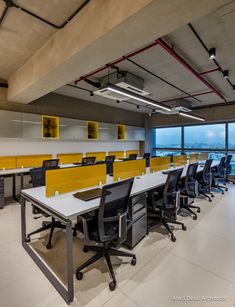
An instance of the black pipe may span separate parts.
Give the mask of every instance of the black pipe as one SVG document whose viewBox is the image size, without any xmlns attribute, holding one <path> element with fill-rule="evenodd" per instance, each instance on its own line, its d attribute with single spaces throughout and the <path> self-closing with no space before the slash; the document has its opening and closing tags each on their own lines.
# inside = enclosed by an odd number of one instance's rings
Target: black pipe
<svg viewBox="0 0 235 307">
<path fill-rule="evenodd" d="M 191 30 L 197 38 L 199 42 L 200 42 L 203 47 L 207 52 L 209 55 L 209 50 L 205 44 L 202 39 L 199 35 L 195 29 L 190 22 L 189 24 L 188 22 L 188 25 Z M 219 70 L 219 71 L 223 73 L 223 70 L 216 59 L 212 59 L 212 60 L 215 64 Z M 233 89 L 233 85 L 229 79 L 226 79 L 226 80 L 230 85 Z"/>
<path fill-rule="evenodd" d="M 201 102 L 201 100 L 200 100 L 192 95 L 190 94 L 178 87 L 166 80 L 152 72 L 139 64 L 134 61 L 130 59 L 127 59 L 127 61 L 128 61 L 140 68 L 146 72 L 157 78 L 163 82 L 176 89 L 189 96 L 193 96 L 189 98 L 191 98 L 197 100 L 199 102 Z"/>
<path fill-rule="evenodd" d="M 11 0 L 3 0 L 6 4 L 4 11 L 6 10 L 5 15 L 3 11 L 3 13 L 0 20 L 0 24 L 5 16 L 7 11 L 10 7 L 13 7 L 18 9 L 35 18 L 57 29 L 61 29 L 65 27 L 64 26 L 72 20 L 74 16 L 78 14 L 90 1 L 91 0 L 88 0 L 84 1 L 82 5 L 77 8 L 75 12 L 68 17 L 65 22 L 64 21 L 61 25 L 57 25 L 47 20 L 28 10 L 16 4 Z"/>
</svg>

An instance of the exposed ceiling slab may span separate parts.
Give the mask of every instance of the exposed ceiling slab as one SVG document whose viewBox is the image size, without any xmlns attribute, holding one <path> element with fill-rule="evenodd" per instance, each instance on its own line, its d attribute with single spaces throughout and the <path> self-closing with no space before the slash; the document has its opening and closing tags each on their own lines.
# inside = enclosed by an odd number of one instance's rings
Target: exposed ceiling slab
<svg viewBox="0 0 235 307">
<path fill-rule="evenodd" d="M 113 60 L 138 48 L 138 47 L 175 30 L 187 23 L 193 21 L 230 2 L 225 0 L 200 0 L 196 1 L 192 0 L 161 0 L 157 1 L 145 0 L 134 1 L 130 0 L 120 1 L 110 0 L 101 2 L 91 1 L 79 15 L 79 18 L 75 17 L 64 29 L 59 31 L 39 50 L 22 66 L 14 73 L 9 78 L 8 100 L 27 103 L 58 88 L 80 76 L 85 74 Z"/>
</svg>

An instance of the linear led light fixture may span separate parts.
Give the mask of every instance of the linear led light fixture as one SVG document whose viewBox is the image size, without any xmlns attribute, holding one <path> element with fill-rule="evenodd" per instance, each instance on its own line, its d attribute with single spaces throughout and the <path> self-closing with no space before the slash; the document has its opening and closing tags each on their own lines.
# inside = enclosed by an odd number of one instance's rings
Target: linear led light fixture
<svg viewBox="0 0 235 307">
<path fill-rule="evenodd" d="M 144 97 L 140 95 L 127 90 L 115 85 L 111 84 L 107 84 L 107 89 L 111 91 L 116 93 L 121 94 L 129 98 L 131 98 L 145 103 L 149 105 L 153 106 L 157 108 L 160 108 L 167 111 L 171 111 L 171 108 L 160 103 L 156 102 L 150 98 Z"/>
<path fill-rule="evenodd" d="M 183 116 L 194 119 L 201 121 L 205 121 L 205 119 L 201 117 L 194 115 L 182 112 L 179 112 L 179 115 L 182 116 Z"/>
</svg>

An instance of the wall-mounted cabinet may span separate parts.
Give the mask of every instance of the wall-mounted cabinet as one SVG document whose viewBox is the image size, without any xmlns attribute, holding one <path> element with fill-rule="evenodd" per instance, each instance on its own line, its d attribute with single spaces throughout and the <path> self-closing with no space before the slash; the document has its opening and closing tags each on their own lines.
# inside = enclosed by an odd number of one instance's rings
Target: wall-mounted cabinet
<svg viewBox="0 0 235 307">
<path fill-rule="evenodd" d="M 42 115 L 5 111 L 0 110 L 0 137 L 9 138 L 38 139 L 42 139 Z M 93 131 L 90 136 L 89 140 L 109 142 L 107 141 L 143 141 L 145 137 L 145 133 L 144 128 L 104 123 L 100 123 L 89 121 L 89 126 Z M 53 126 L 59 128 L 60 139 L 63 140 L 84 141 L 88 139 L 88 122 L 82 120 L 65 118 L 59 118 L 59 122 L 55 122 Z M 44 139 L 51 139 L 51 137 L 47 137 Z M 46 130 L 44 130 L 44 135 L 46 134 Z M 46 116 L 47 118 L 51 118 L 50 116 Z"/>
</svg>

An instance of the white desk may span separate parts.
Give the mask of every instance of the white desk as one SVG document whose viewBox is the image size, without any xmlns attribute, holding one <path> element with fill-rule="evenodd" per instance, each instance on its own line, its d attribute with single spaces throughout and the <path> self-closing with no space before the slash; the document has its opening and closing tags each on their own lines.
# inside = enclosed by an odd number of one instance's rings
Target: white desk
<svg viewBox="0 0 235 307">
<path fill-rule="evenodd" d="M 43 272 L 68 304 L 73 301 L 74 296 L 73 273 L 72 232 L 72 219 L 80 215 L 98 208 L 99 206 L 100 199 L 96 199 L 86 202 L 78 199 L 73 196 L 76 191 L 56 196 L 50 197 L 45 197 L 45 187 L 38 187 L 25 190 L 22 190 L 21 195 L 21 213 L 22 235 L 22 244 L 27 252 Z M 25 211 L 26 201 L 32 203 L 37 207 L 59 220 L 66 225 L 67 260 L 67 287 L 61 283 L 54 273 L 51 270 L 42 260 L 31 246 L 26 241 L 26 218 Z M 149 167 L 146 175 L 140 176 L 135 178 L 131 193 L 131 197 L 164 185 L 168 176 L 161 173 L 163 172 L 149 173 Z M 113 182 L 113 178 L 107 175 L 107 184 L 112 183 Z M 182 175 L 183 178 L 186 174 L 187 166 L 185 166 Z M 218 166 L 218 162 L 213 162 L 212 167 Z M 204 167 L 199 167 L 198 172 L 202 171 Z M 89 187 L 90 189 L 95 187 Z"/>
</svg>

